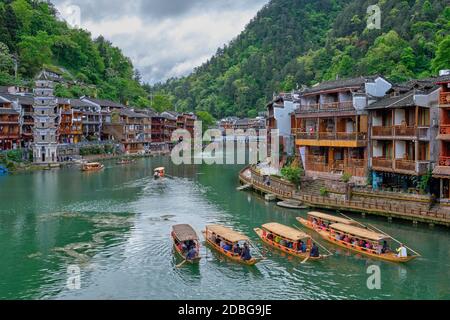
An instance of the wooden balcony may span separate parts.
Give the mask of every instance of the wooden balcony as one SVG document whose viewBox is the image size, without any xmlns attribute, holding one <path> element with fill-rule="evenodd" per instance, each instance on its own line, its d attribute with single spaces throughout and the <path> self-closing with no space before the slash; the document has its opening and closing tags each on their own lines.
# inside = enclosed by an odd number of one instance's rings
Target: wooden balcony
<svg viewBox="0 0 450 320">
<path fill-rule="evenodd" d="M 441 124 L 439 128 L 439 130 L 440 138 L 444 140 L 450 140 L 450 124 Z"/>
<path fill-rule="evenodd" d="M 298 108 L 299 113 L 311 113 L 328 112 L 349 111 L 354 110 L 353 104 L 352 100 L 347 102 L 335 102 L 318 104 L 304 105 L 300 106 L 299 110 Z"/>
<path fill-rule="evenodd" d="M 395 169 L 403 171 L 410 171 L 415 172 L 416 168 L 416 163 L 415 161 L 407 160 L 395 160 Z"/>
<path fill-rule="evenodd" d="M 426 174 L 430 167 L 430 162 L 428 161 L 402 160 L 404 159 L 392 159 L 377 157 L 379 158 L 372 158 L 372 165 L 373 169 L 380 171 L 392 172 L 394 173 L 416 175 L 421 175 Z"/>
<path fill-rule="evenodd" d="M 441 107 L 450 107 L 450 92 L 441 92 L 439 102 Z"/>
<path fill-rule="evenodd" d="M 294 130 L 297 139 L 296 144 L 300 146 L 312 146 L 335 147 L 362 147 L 367 145 L 367 133 L 340 133 L 324 132 L 310 133 L 302 132 L 299 130 Z"/>
<path fill-rule="evenodd" d="M 380 168 L 383 169 L 389 169 L 389 170 L 393 169 L 393 161 L 394 160 L 385 158 L 378 157 L 372 159 L 372 167 L 376 169 Z"/>
<path fill-rule="evenodd" d="M 430 127 L 407 126 L 376 126 L 372 128 L 372 138 L 377 139 L 422 139 L 422 140 L 431 138 L 429 137 Z"/>
<path fill-rule="evenodd" d="M 439 159 L 439 166 L 441 166 L 450 167 L 450 156 L 441 156 Z"/>
</svg>

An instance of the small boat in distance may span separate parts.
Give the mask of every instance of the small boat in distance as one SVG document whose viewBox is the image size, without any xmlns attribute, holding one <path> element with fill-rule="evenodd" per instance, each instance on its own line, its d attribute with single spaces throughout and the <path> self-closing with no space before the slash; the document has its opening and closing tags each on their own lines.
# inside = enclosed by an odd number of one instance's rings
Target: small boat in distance
<svg viewBox="0 0 450 320">
<path fill-rule="evenodd" d="M 284 208 L 291 209 L 305 209 L 309 208 L 302 203 L 302 202 L 292 200 L 288 200 L 286 201 L 282 201 L 277 203 L 277 206 Z"/>
<path fill-rule="evenodd" d="M 165 177 L 165 169 L 164 167 L 160 167 L 155 169 L 154 170 L 154 178 L 155 180 L 160 179 L 164 177 Z"/>
<path fill-rule="evenodd" d="M 327 230 L 329 225 L 339 223 L 349 225 L 355 225 L 359 224 L 355 221 L 332 215 L 319 212 L 309 212 L 307 219 L 299 217 L 296 218 L 297 221 L 307 228 L 315 231 L 320 230 Z"/>
<path fill-rule="evenodd" d="M 82 171 L 88 172 L 101 171 L 103 168 L 104 170 L 104 165 L 100 163 L 96 162 L 91 162 L 93 163 L 86 163 L 82 165 Z"/>
<path fill-rule="evenodd" d="M 408 256 L 405 247 L 403 256 L 398 255 L 389 248 L 387 241 L 393 239 L 389 235 L 362 228 L 347 224 L 338 223 L 330 225 L 329 230 L 316 230 L 323 239 L 340 247 L 374 258 L 392 262 L 405 263 L 415 259 L 419 255 L 414 255 Z"/>
<path fill-rule="evenodd" d="M 247 265 L 252 266 L 259 262 L 259 260 L 255 258 L 251 257 L 247 260 L 241 257 L 242 251 L 240 250 L 250 250 L 250 239 L 246 236 L 240 233 L 226 227 L 218 225 L 208 225 L 203 233 L 205 237 L 207 243 L 218 252 L 233 261 L 239 263 Z M 239 248 L 240 253 L 233 250 Z"/>
<path fill-rule="evenodd" d="M 126 165 L 134 163 L 136 161 L 133 159 L 123 159 L 119 161 L 115 164 L 120 165 Z"/>
<path fill-rule="evenodd" d="M 310 235 L 290 227 L 277 223 L 269 223 L 262 226 L 262 228 L 255 228 L 254 230 L 264 243 L 290 255 L 309 260 L 320 260 L 326 258 L 324 255 L 312 256 L 313 241 Z"/>
<path fill-rule="evenodd" d="M 174 245 L 175 250 L 178 254 L 182 258 L 187 262 L 192 264 L 196 264 L 200 262 L 201 258 L 200 253 L 200 244 L 198 235 L 195 231 L 190 225 L 186 224 L 181 224 L 173 226 L 171 235 Z"/>
</svg>

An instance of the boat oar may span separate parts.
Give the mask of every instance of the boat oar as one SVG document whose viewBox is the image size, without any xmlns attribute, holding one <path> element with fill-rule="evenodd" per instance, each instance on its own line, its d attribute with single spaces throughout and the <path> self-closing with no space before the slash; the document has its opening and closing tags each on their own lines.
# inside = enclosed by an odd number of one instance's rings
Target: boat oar
<svg viewBox="0 0 450 320">
<path fill-rule="evenodd" d="M 176 264 L 176 268 L 180 268 L 181 267 L 186 263 L 189 261 L 187 259 L 185 260 L 181 263 L 177 265 Z"/>
<path fill-rule="evenodd" d="M 394 238 L 388 234 L 373 226 L 374 225 L 369 225 L 370 227 L 387 236 L 391 239 L 398 243 L 399 244 L 403 244 L 405 248 L 409 249 L 409 250 L 417 255 L 417 256 L 421 257 L 422 255 L 405 245 L 403 243 L 398 240 Z"/>
<path fill-rule="evenodd" d="M 338 213 L 347 219 L 352 221 L 355 222 L 361 226 L 366 229 L 368 229 L 367 226 L 359 222 L 358 221 L 351 218 L 345 215 L 338 211 Z"/>
<path fill-rule="evenodd" d="M 301 263 L 301 264 L 305 264 L 310 258 L 310 256 L 307 256 Z"/>
</svg>

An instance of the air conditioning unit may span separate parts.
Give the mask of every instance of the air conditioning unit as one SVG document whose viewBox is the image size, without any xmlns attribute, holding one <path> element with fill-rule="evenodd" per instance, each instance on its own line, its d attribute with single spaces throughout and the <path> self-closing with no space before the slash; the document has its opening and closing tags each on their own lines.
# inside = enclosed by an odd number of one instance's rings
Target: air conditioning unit
<svg viewBox="0 0 450 320">
<path fill-rule="evenodd" d="M 440 70 L 439 72 L 439 76 L 446 76 L 450 75 L 450 69 L 443 69 L 445 70 Z"/>
</svg>

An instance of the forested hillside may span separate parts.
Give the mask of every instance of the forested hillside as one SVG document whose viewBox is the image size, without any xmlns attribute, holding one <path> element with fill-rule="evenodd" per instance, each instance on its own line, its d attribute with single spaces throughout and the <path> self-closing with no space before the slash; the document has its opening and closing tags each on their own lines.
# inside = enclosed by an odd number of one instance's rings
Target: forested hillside
<svg viewBox="0 0 450 320">
<path fill-rule="evenodd" d="M 435 75 L 441 68 L 450 68 L 450 5 L 448 0 L 378 0 L 382 16 L 381 29 L 367 30 L 367 7 L 377 2 L 370 0 L 271 0 L 248 25 L 244 32 L 227 46 L 218 50 L 217 54 L 188 77 L 170 80 L 166 83 L 155 86 L 154 90 L 171 102 L 180 110 L 205 110 L 218 117 L 229 115 L 252 116 L 262 110 L 275 91 L 290 91 L 298 86 L 311 85 L 320 81 L 353 76 L 380 73 L 392 80 L 400 82 L 411 78 Z"/>
<path fill-rule="evenodd" d="M 102 37 L 93 40 L 91 34 L 87 31 L 69 28 L 66 23 L 58 19 L 56 10 L 51 4 L 45 1 L 31 0 L 0 0 L 0 85 L 17 83 L 25 84 L 32 79 L 43 66 L 58 70 L 62 69 L 65 78 L 74 84 L 67 88 L 60 85 L 57 89 L 57 95 L 68 97 L 78 97 L 82 95 L 96 95 L 102 98 L 110 99 L 139 106 L 148 106 L 149 102 L 146 98 L 148 94 L 139 83 L 140 76 L 134 69 L 130 59 L 124 56 L 119 48 L 115 47 Z M 18 80 L 14 76 L 14 59 L 18 60 Z"/>
</svg>

